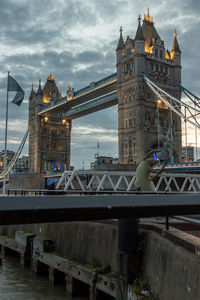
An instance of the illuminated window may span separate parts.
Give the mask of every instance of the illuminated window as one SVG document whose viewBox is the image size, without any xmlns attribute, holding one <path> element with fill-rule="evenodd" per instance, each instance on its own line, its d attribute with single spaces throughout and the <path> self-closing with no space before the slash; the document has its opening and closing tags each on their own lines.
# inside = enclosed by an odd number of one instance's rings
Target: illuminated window
<svg viewBox="0 0 200 300">
<path fill-rule="evenodd" d="M 168 109 L 168 107 L 161 99 L 157 99 L 157 107 L 161 108 L 162 109 Z"/>
</svg>

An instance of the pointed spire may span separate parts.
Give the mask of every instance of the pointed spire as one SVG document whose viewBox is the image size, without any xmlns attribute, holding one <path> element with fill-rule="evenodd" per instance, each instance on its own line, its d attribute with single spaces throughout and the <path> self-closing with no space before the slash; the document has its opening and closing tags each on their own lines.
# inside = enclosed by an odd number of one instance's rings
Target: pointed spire
<svg viewBox="0 0 200 300">
<path fill-rule="evenodd" d="M 124 42 L 122 34 L 122 30 L 123 31 L 122 27 L 120 27 L 120 37 L 118 43 L 118 45 L 116 50 L 119 50 L 124 48 Z"/>
<path fill-rule="evenodd" d="M 141 40 L 146 40 L 144 38 L 142 29 L 141 25 L 140 21 L 141 23 L 141 18 L 139 14 L 138 21 L 138 26 L 135 38 L 135 42 L 137 39 L 138 41 Z"/>
<path fill-rule="evenodd" d="M 37 95 L 43 95 L 43 92 L 41 86 L 41 80 L 40 78 L 37 92 Z"/>
<path fill-rule="evenodd" d="M 52 72 L 50 72 L 50 74 L 47 79 L 50 81 L 54 81 L 54 75 L 53 77 Z"/>
<path fill-rule="evenodd" d="M 181 53 L 181 52 L 177 39 L 177 33 L 175 28 L 174 34 L 174 38 L 172 48 L 172 52 L 174 52 Z"/>
<path fill-rule="evenodd" d="M 33 83 L 32 85 L 32 89 L 30 94 L 29 99 L 32 99 L 36 93 L 35 92 L 33 88 Z"/>
<path fill-rule="evenodd" d="M 144 21 L 146 21 L 152 23 L 153 23 L 153 17 L 150 17 L 149 12 L 149 7 L 147 10 L 147 14 L 148 15 L 144 14 Z"/>
</svg>

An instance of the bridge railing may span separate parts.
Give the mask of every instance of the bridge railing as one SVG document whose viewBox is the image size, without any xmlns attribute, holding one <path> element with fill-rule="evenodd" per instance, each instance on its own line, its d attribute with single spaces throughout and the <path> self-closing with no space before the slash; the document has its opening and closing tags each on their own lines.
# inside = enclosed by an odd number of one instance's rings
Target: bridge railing
<svg viewBox="0 0 200 300">
<path fill-rule="evenodd" d="M 121 172 L 111 171 L 75 170 L 73 171 L 65 171 L 62 175 L 56 186 L 56 189 L 63 189 L 64 191 L 73 190 L 88 192 L 112 191 L 115 192 L 127 192 L 136 191 L 137 189 L 134 184 L 135 180 L 135 172 Z M 153 182 L 156 192 L 200 192 L 200 175 L 196 174 L 178 174 L 164 173 Z"/>
<path fill-rule="evenodd" d="M 81 89 L 74 92 L 74 97 L 78 96 L 87 92 L 93 89 L 101 86 L 107 83 L 112 82 L 112 81 L 117 79 L 117 73 L 113 73 L 115 74 L 112 74 L 96 82 L 93 82 L 89 85 Z"/>
</svg>

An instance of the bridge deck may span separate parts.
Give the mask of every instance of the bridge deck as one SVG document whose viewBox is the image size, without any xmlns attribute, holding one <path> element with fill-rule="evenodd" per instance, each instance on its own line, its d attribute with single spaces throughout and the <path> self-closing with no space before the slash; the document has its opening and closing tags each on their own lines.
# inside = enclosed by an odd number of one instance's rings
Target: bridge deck
<svg viewBox="0 0 200 300">
<path fill-rule="evenodd" d="M 81 195 L 75 196 L 32 196 L 20 196 L 0 197 L 0 225 L 17 224 L 24 224 L 54 222 L 106 219 L 113 218 L 133 218 L 162 216 L 181 215 L 187 215 L 200 214 L 200 196 L 197 194 L 183 194 L 146 194 L 124 195 L 105 195 L 85 196 Z"/>
</svg>

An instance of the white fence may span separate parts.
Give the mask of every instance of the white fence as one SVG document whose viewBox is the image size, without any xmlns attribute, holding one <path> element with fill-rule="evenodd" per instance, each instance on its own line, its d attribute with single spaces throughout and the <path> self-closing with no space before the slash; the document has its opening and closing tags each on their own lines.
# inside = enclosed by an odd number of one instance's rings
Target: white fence
<svg viewBox="0 0 200 300">
<path fill-rule="evenodd" d="M 66 191 L 70 190 L 88 192 L 110 191 L 119 192 L 128 192 L 135 191 L 138 189 L 134 186 L 135 176 L 135 172 L 127 172 L 105 171 L 100 171 L 86 170 L 88 171 L 81 170 L 65 171 L 62 175 L 56 186 L 56 189 L 63 189 Z M 158 179 L 154 181 L 155 191 L 158 192 L 162 191 L 165 192 L 200 192 L 200 175 L 196 174 L 178 174 L 180 173 L 173 174 L 167 173 L 163 173 Z"/>
</svg>

